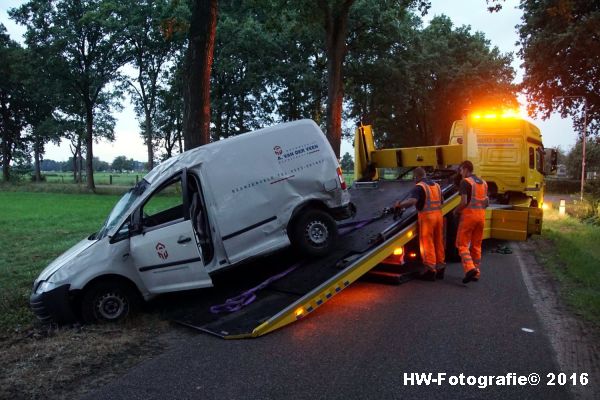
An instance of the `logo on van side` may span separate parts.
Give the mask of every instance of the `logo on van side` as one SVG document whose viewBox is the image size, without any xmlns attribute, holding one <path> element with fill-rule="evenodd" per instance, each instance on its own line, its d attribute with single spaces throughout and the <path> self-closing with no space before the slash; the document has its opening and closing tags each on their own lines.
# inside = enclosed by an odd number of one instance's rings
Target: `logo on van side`
<svg viewBox="0 0 600 400">
<path fill-rule="evenodd" d="M 158 242 L 155 248 L 156 248 L 158 257 L 164 260 L 166 260 L 168 257 L 168 253 L 165 245 L 159 242 L 159 244 Z"/>
<path fill-rule="evenodd" d="M 279 146 L 275 146 L 274 150 L 277 157 L 277 159 L 280 163 L 283 162 L 297 159 L 304 156 L 315 153 L 320 151 L 319 145 L 315 142 L 313 142 L 284 150 Z"/>
</svg>

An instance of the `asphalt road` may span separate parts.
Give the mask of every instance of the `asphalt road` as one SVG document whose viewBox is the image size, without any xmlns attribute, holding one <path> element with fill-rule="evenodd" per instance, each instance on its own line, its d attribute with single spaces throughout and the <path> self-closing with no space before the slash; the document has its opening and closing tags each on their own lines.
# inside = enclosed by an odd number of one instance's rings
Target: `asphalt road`
<svg viewBox="0 0 600 400">
<path fill-rule="evenodd" d="M 307 318 L 261 338 L 248 340 L 228 341 L 205 334 L 192 334 L 180 327 L 182 339 L 165 353 L 132 369 L 119 379 L 90 394 L 89 399 L 307 399 L 484 398 L 488 399 L 523 398 L 565 399 L 571 396 L 564 386 L 546 386 L 548 372 L 560 372 L 548 339 L 536 314 L 522 278 L 520 266 L 515 255 L 490 254 L 488 249 L 484 254 L 482 280 L 463 286 L 461 265 L 450 263 L 445 280 L 435 282 L 413 281 L 397 286 L 360 282 L 354 284 Z M 490 386 L 483 388 L 448 384 L 451 375 L 506 375 L 512 372 L 520 375 L 539 374 L 542 382 L 537 386 Z M 404 373 L 446 373 L 446 381 L 439 385 L 411 385 L 404 381 Z"/>
</svg>

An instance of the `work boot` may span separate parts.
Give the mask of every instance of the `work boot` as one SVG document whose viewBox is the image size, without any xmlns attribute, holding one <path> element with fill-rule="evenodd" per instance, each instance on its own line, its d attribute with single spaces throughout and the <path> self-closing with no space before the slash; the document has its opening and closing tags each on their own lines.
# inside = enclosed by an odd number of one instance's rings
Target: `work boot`
<svg viewBox="0 0 600 400">
<path fill-rule="evenodd" d="M 422 280 L 431 281 L 435 281 L 436 277 L 436 273 L 435 270 L 431 269 L 428 268 L 425 272 L 422 273 L 420 277 Z"/>
<path fill-rule="evenodd" d="M 468 271 L 462 281 L 463 284 L 465 284 L 472 281 L 474 277 L 475 277 L 477 273 L 477 269 L 476 268 L 472 268 L 472 269 Z"/>
<path fill-rule="evenodd" d="M 440 268 L 436 270 L 436 279 L 441 280 L 445 279 L 444 278 L 445 272 L 445 266 L 444 268 Z"/>
</svg>

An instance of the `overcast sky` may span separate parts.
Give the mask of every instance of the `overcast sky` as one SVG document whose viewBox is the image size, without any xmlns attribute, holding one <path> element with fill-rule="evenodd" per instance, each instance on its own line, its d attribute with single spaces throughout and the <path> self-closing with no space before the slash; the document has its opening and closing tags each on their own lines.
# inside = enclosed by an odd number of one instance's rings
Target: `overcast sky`
<svg viewBox="0 0 600 400">
<path fill-rule="evenodd" d="M 425 18 L 426 24 L 433 16 L 443 14 L 448 15 L 456 26 L 465 25 L 470 25 L 474 31 L 482 31 L 488 39 L 503 52 L 511 52 L 516 55 L 518 49 L 515 44 L 518 38 L 515 27 L 520 22 L 521 12 L 517 7 L 519 0 L 507 0 L 502 10 L 498 13 L 491 14 L 487 12 L 485 0 L 432 0 L 432 7 Z M 115 114 L 117 121 L 115 131 L 116 141 L 110 142 L 102 141 L 94 146 L 94 155 L 105 161 L 111 162 L 115 157 L 122 155 L 141 161 L 146 161 L 147 155 L 143 142 L 139 134 L 139 129 L 135 114 L 129 103 L 129 99 L 123 99 L 124 111 Z M 564 150 L 570 147 L 575 143 L 576 136 L 570 119 L 562 119 L 557 114 L 547 120 L 530 119 L 542 130 L 545 147 L 561 146 Z M 2 0 L 0 7 L 0 22 L 5 25 L 12 39 L 21 41 L 24 28 L 14 23 L 7 15 L 7 10 L 25 2 L 20 0 Z M 65 141 L 59 146 L 48 144 L 45 158 L 60 161 L 67 160 L 71 155 L 68 145 Z M 513 66 L 517 72 L 516 82 L 520 82 L 522 78 L 521 59 L 515 58 Z M 347 151 L 353 153 L 351 144 L 344 142 L 342 146 L 342 154 Z M 524 99 L 520 98 L 522 109 L 526 109 Z"/>
</svg>

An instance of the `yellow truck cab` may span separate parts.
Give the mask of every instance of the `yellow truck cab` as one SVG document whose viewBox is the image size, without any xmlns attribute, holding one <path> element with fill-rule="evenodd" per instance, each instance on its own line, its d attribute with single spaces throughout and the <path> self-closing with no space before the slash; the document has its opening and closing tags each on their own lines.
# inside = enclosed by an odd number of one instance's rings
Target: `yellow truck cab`
<svg viewBox="0 0 600 400">
<path fill-rule="evenodd" d="M 469 149 L 465 149 L 469 155 L 469 159 L 473 162 L 475 174 L 488 181 L 489 193 L 501 203 L 526 206 L 541 207 L 543 203 L 544 185 L 544 176 L 552 172 L 546 161 L 546 155 L 542 142 L 542 136 L 540 131 L 536 126 L 513 113 L 508 112 L 500 113 L 479 113 L 475 112 L 464 119 L 453 122 L 450 134 L 449 145 L 463 145 L 465 132 L 468 128 L 477 139 L 468 141 Z M 555 150 L 549 150 L 550 158 L 554 158 L 555 164 Z M 547 159 L 549 165 L 553 160 Z"/>
</svg>

